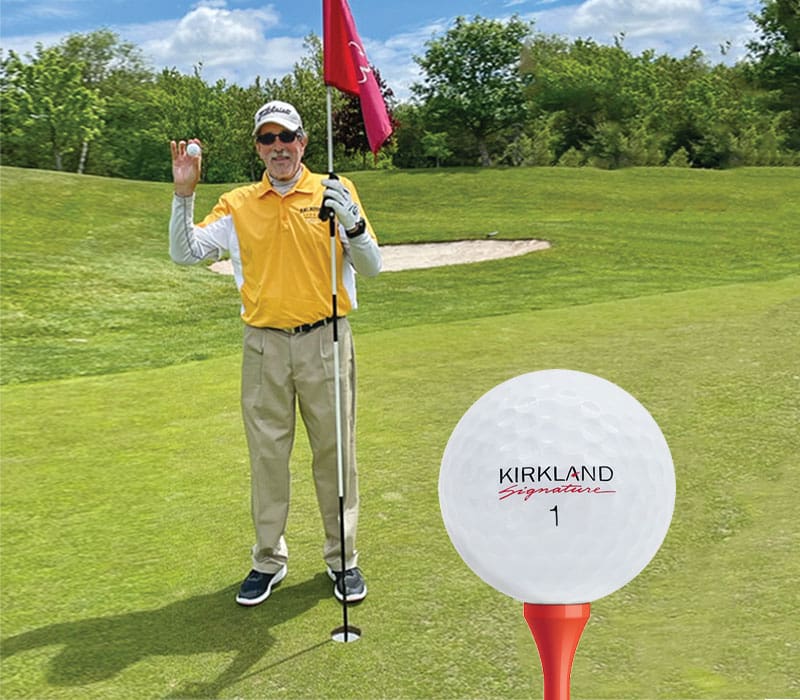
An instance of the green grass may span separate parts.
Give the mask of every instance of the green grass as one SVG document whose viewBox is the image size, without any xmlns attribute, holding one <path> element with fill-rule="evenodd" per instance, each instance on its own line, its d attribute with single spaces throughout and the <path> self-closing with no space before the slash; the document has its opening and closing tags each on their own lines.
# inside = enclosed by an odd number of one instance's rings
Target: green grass
<svg viewBox="0 0 800 700">
<path fill-rule="evenodd" d="M 361 310 L 354 319 L 361 332 L 540 309 L 557 308 L 711 286 L 786 277 L 800 268 L 797 238 L 790 235 L 800 217 L 797 194 L 800 178 L 797 169 L 748 169 L 714 172 L 663 169 L 599 170 L 546 168 L 527 169 L 355 174 L 355 178 L 382 243 L 480 238 L 495 230 L 500 238 L 544 237 L 555 246 L 548 252 L 475 266 L 386 274 L 360 287 Z M 157 367 L 226 355 L 240 342 L 239 302 L 232 280 L 198 268 L 178 268 L 168 259 L 166 231 L 172 192 L 169 185 L 100 179 L 2 167 L 0 174 L 3 220 L 0 301 L 2 312 L 2 384 Z M 201 187 L 197 208 L 202 217 L 225 187 Z"/>
<path fill-rule="evenodd" d="M 442 450 L 459 416 L 484 392 L 509 376 L 553 366 L 597 373 L 629 390 L 647 406 L 666 434 L 676 466 L 678 488 L 673 526 L 653 563 L 625 589 L 595 603 L 572 670 L 573 698 L 797 698 L 799 528 L 794 490 L 800 412 L 798 207 L 790 197 L 797 170 L 748 170 L 724 172 L 546 170 L 356 175 L 362 196 L 386 241 L 451 239 L 500 230 L 503 237 L 545 236 L 555 248 L 518 259 L 435 270 L 386 274 L 360 284 L 361 309 L 355 317 L 359 363 L 359 453 L 363 503 L 360 548 L 371 595 L 350 613 L 365 635 L 355 646 L 327 641 L 342 615 L 321 569 L 321 534 L 304 437 L 298 437 L 289 530 L 290 574 L 265 605 L 246 611 L 232 601 L 249 561 L 248 468 L 238 409 L 239 330 L 230 282 L 199 269 L 180 270 L 165 261 L 168 187 L 3 169 L 3 348 L 0 602 L 3 698 L 328 697 L 399 698 L 540 698 L 539 662 L 519 605 L 489 588 L 467 570 L 451 546 L 439 517 L 436 483 Z M 82 193 L 91 202 L 108 201 L 107 221 L 93 243 L 81 248 L 79 228 L 100 212 L 76 203 Z M 60 206 L 22 215 L 33 191 L 48 184 Z M 77 327 L 86 341 L 74 347 L 62 337 Z M 78 222 L 55 235 L 68 208 Z M 427 203 L 414 217 L 413 191 Z M 110 259 L 96 260 L 85 251 L 100 248 Z M 80 295 L 80 280 L 96 280 Z"/>
</svg>

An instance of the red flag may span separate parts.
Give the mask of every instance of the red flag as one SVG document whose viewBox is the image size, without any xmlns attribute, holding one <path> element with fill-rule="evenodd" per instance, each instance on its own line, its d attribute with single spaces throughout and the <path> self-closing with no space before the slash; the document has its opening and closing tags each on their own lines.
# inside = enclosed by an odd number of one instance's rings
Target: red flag
<svg viewBox="0 0 800 700">
<path fill-rule="evenodd" d="M 367 136 L 372 151 L 375 155 L 393 131 L 384 100 L 358 34 L 347 0 L 323 0 L 324 83 L 349 94 L 359 97 Z"/>
</svg>

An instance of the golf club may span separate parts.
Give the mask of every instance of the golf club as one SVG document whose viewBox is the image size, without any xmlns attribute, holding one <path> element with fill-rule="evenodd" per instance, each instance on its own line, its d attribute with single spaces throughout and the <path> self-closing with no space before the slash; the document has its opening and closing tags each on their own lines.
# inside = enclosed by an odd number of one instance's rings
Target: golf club
<svg viewBox="0 0 800 700">
<path fill-rule="evenodd" d="M 348 605 L 346 585 L 344 579 L 346 568 L 344 508 L 344 488 L 342 446 L 340 369 L 340 362 L 338 345 L 337 272 L 336 239 L 336 224 L 333 213 L 327 206 L 320 209 L 320 218 L 329 220 L 331 256 L 333 350 L 334 357 L 335 417 L 337 470 L 339 511 L 339 526 L 341 561 L 343 625 L 332 630 L 331 635 L 332 640 L 345 643 L 357 641 L 361 636 L 361 629 L 348 625 Z M 331 170 L 330 179 L 339 179 Z"/>
</svg>

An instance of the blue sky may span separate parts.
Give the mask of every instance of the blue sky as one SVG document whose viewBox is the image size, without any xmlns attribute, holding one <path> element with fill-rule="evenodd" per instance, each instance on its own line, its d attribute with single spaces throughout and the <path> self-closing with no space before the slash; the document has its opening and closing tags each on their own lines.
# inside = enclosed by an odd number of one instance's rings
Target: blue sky
<svg viewBox="0 0 800 700">
<path fill-rule="evenodd" d="M 202 0 L 198 1 L 171 0 L 2 0 L 0 19 L 0 47 L 22 53 L 32 51 L 37 41 L 51 46 L 70 33 L 83 33 L 107 26 L 123 39 L 138 45 L 153 68 L 176 67 L 187 73 L 201 61 L 207 82 L 221 78 L 244 85 L 251 84 L 256 75 L 272 78 L 284 75 L 304 53 L 303 39 L 310 31 L 321 35 L 321 0 Z M 625 33 L 624 46 L 635 54 L 647 49 L 680 57 L 697 45 L 712 60 L 730 63 L 743 57 L 754 29 L 747 13 L 760 11 L 758 0 L 392 0 L 350 0 L 351 10 L 370 59 L 399 97 L 407 98 L 409 85 L 419 77 L 413 55 L 423 55 L 426 41 L 445 32 L 456 16 L 506 18 L 514 14 L 535 22 L 535 30 L 568 38 L 591 38 L 600 43 L 613 43 L 614 37 Z M 730 49 L 724 58 L 718 48 L 730 42 Z"/>
</svg>

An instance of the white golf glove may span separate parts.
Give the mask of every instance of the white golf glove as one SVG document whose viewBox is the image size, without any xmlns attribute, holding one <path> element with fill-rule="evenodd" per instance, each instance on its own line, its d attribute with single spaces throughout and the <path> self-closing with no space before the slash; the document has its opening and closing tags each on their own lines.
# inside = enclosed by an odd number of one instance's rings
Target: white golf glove
<svg viewBox="0 0 800 700">
<path fill-rule="evenodd" d="M 358 206 L 354 201 L 348 189 L 338 180 L 326 179 L 321 182 L 326 188 L 323 197 L 323 205 L 332 209 L 335 213 L 341 225 L 348 231 L 354 229 L 360 220 L 360 211 Z"/>
</svg>

